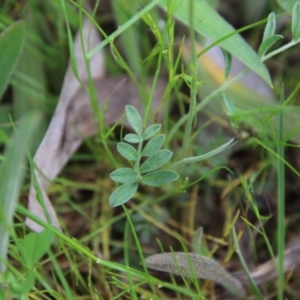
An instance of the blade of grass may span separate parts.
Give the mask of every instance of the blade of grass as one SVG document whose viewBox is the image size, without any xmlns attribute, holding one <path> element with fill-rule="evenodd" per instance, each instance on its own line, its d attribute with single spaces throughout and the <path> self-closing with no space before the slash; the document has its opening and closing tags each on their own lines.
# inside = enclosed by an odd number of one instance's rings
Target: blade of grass
<svg viewBox="0 0 300 300">
<path fill-rule="evenodd" d="M 191 157 L 185 158 L 173 164 L 172 168 L 177 168 L 180 166 L 190 163 L 194 163 L 208 159 L 208 158 L 218 154 L 230 148 L 235 145 L 238 141 L 236 138 L 232 138 L 227 142 L 219 147 L 209 152 L 202 155 Z"/>
<path fill-rule="evenodd" d="M 60 280 L 65 292 L 65 296 L 70 300 L 75 299 L 73 296 L 73 294 L 69 285 L 65 277 L 57 260 L 51 250 L 49 250 L 49 257 L 51 261 L 55 271 Z"/>
<path fill-rule="evenodd" d="M 127 218 L 127 220 L 125 225 L 124 238 L 124 257 L 125 265 L 129 267 L 130 265 L 129 253 L 130 249 L 130 244 L 129 246 L 130 241 L 129 230 L 130 225 Z M 129 273 L 127 277 L 127 278 L 129 286 L 130 286 L 130 293 L 131 299 L 138 299 L 138 297 L 135 290 L 134 285 L 133 279 L 131 275 Z"/>
<path fill-rule="evenodd" d="M 118 29 L 103 41 L 87 53 L 87 58 L 91 58 L 95 53 L 105 46 L 110 43 L 118 36 L 131 26 L 133 24 L 137 21 L 145 14 L 156 6 L 160 1 L 161 0 L 154 0 L 144 7 L 143 9 L 138 12 L 124 24 L 118 27 Z"/>
<path fill-rule="evenodd" d="M 141 58 L 139 46 L 139 41 L 137 38 L 140 34 L 137 29 L 138 27 L 138 23 L 137 26 L 132 26 L 125 31 L 120 37 L 124 47 L 124 51 L 129 65 L 134 73 L 139 77 L 142 73 L 140 60 Z M 129 16 L 135 15 L 138 11 L 138 1 L 134 0 L 128 1 L 124 3 L 124 1 L 117 0 L 113 0 L 112 3 L 113 8 L 116 21 L 118 25 L 125 23 L 129 18 Z"/>
<path fill-rule="evenodd" d="M 16 22 L 7 28 L 0 36 L 0 54 L 1 52 L 0 61 L 0 99 L 8 84 L 11 76 L 16 66 L 22 50 L 24 42 L 25 33 L 25 29 L 24 22 L 20 21 Z"/>
<path fill-rule="evenodd" d="M 33 115 L 31 114 L 23 118 L 23 119 L 8 143 L 7 144 L 3 162 L 0 169 L 0 205 L 1 209 L 0 214 L 0 255 L 2 258 L 6 258 L 8 245 L 9 231 L 13 221 L 13 216 L 19 196 L 26 169 L 24 165 L 25 158 L 28 147 L 33 140 L 33 138 L 41 120 L 40 115 L 37 114 Z M 2 264 L 0 264 L 0 272 L 5 271 L 6 267 Z"/>
<path fill-rule="evenodd" d="M 121 265 L 121 264 L 104 260 L 96 256 L 85 246 L 80 244 L 76 239 L 68 237 L 63 233 L 34 215 L 21 205 L 17 205 L 16 211 L 22 215 L 28 217 L 41 226 L 47 229 L 50 229 L 52 233 L 66 243 L 74 250 L 85 256 L 93 262 L 111 269 L 117 271 L 127 274 L 129 273 L 135 276 L 136 279 L 144 280 L 146 282 L 168 288 L 174 291 L 177 291 L 183 295 L 190 296 L 186 289 L 176 285 L 161 281 L 151 276 L 147 273 L 139 271 L 130 267 Z M 143 258 L 142 262 L 145 260 Z"/>
<path fill-rule="evenodd" d="M 284 152 L 283 119 L 283 110 L 281 110 L 279 114 L 278 139 L 277 154 L 278 154 L 277 165 L 277 215 L 277 226 L 278 226 L 277 230 L 278 264 L 278 299 L 283 300 L 284 298 L 284 262 L 285 240 L 285 169 L 284 159 L 285 155 Z M 284 104 L 284 91 L 282 87 L 280 98 L 280 104 Z"/>
<path fill-rule="evenodd" d="M 144 256 L 142 248 L 135 230 L 134 226 L 130 217 L 129 211 L 127 209 L 123 204 L 122 206 L 126 215 L 127 220 L 131 229 L 133 235 L 137 248 L 138 253 L 141 260 L 142 268 L 143 266 L 144 273 L 147 279 L 146 282 L 148 282 L 153 293 L 157 297 L 155 290 L 152 285 L 151 282 L 149 273 L 146 265 Z"/>
<path fill-rule="evenodd" d="M 183 141 L 183 157 L 186 157 L 188 149 L 190 136 L 191 135 L 192 127 L 196 112 L 197 94 L 197 59 L 195 43 L 194 21 L 195 17 L 194 10 L 195 9 L 194 4 L 195 0 L 189 0 L 189 29 L 190 33 L 191 53 L 190 73 L 191 77 L 191 91 L 190 104 L 187 123 Z"/>
<path fill-rule="evenodd" d="M 244 76 L 249 70 L 245 69 L 236 76 L 229 80 L 225 82 L 220 87 L 216 89 L 210 94 L 203 99 L 202 100 L 196 107 L 196 113 L 197 113 L 203 109 L 214 97 L 226 90 L 229 86 L 236 82 Z M 168 134 L 166 138 L 166 144 L 170 143 L 170 142 L 174 137 L 174 136 L 178 131 L 181 125 L 182 126 L 187 120 L 189 115 L 185 115 L 181 117 L 181 118 L 172 128 Z"/>
<path fill-rule="evenodd" d="M 255 293 L 257 298 L 255 299 L 264 300 L 264 297 L 252 278 L 246 262 L 243 257 L 239 244 L 238 238 L 234 227 L 233 230 L 233 235 L 234 243 L 236 247 L 236 250 L 243 267 L 246 274 L 253 289 Z"/>
<path fill-rule="evenodd" d="M 282 157 L 277 154 L 279 153 L 277 153 L 270 148 L 271 147 L 266 146 L 263 142 L 258 139 L 254 137 L 252 139 L 258 144 L 274 155 L 275 155 L 277 159 L 282 161 L 291 171 L 295 173 L 296 176 L 300 178 L 300 173 L 290 164 Z"/>
</svg>

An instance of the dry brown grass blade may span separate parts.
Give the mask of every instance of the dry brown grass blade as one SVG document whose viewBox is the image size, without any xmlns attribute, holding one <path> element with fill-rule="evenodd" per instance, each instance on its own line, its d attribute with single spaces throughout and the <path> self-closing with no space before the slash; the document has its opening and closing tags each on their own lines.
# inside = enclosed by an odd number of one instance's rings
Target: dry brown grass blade
<svg viewBox="0 0 300 300">
<path fill-rule="evenodd" d="M 74 139 L 74 137 L 67 153 L 62 147 L 68 137 L 66 136 L 68 129 L 67 119 L 74 102 L 81 100 L 75 96 L 80 89 L 80 84 L 74 75 L 72 69 L 70 62 L 64 80 L 62 89 L 56 110 L 46 133 L 34 157 L 34 161 L 38 169 L 35 172 L 36 178 L 42 194 L 46 209 L 49 215 L 51 222 L 55 227 L 59 228 L 59 224 L 55 213 L 45 191 L 49 184 L 58 174 L 69 158 L 72 151 L 75 151 L 82 141 L 79 135 Z M 76 63 L 80 80 L 87 81 L 88 77 L 82 48 L 80 38 L 80 33 L 77 33 L 74 42 L 74 48 L 76 59 Z M 92 48 L 100 42 L 100 37 L 95 27 L 91 25 L 90 21 L 86 19 L 83 26 L 83 30 L 82 34 L 84 39 L 86 49 Z M 29 210 L 41 219 L 46 220 L 42 207 L 37 200 L 37 196 L 35 188 L 32 183 L 30 189 L 28 204 Z M 104 77 L 104 65 L 103 56 L 100 51 L 99 54 L 94 56 L 90 61 L 92 78 Z M 39 233 L 43 228 L 31 220 L 27 218 L 26 223 L 28 227 Z"/>
<path fill-rule="evenodd" d="M 276 261 L 278 260 L 272 261 L 274 260 L 270 260 L 260 265 L 250 272 L 253 279 L 256 284 L 262 284 L 271 281 L 277 277 Z M 285 273 L 286 273 L 294 269 L 295 267 L 300 265 L 300 240 L 297 240 L 293 243 L 286 249 L 285 254 L 284 269 Z M 243 273 L 240 272 L 233 274 L 236 279 L 237 278 L 246 285 L 249 284 L 248 277 Z"/>
</svg>

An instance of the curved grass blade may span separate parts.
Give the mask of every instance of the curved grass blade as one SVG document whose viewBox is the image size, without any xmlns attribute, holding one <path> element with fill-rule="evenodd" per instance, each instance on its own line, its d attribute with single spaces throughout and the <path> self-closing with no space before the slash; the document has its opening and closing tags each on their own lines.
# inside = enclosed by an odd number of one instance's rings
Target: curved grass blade
<svg viewBox="0 0 300 300">
<path fill-rule="evenodd" d="M 0 215 L 0 251 L 1 261 L 6 258 L 7 250 L 9 239 L 9 229 L 13 221 L 13 216 L 17 203 L 22 183 L 25 173 L 24 161 L 27 149 L 35 134 L 41 120 L 39 115 L 31 115 L 21 121 L 22 125 L 17 128 L 17 133 L 12 137 L 8 143 L 5 151 L 4 160 L 1 165 L 0 172 L 0 208 L 1 206 Z M 0 272 L 5 270 L 6 268 L 5 264 L 0 263 Z"/>
</svg>

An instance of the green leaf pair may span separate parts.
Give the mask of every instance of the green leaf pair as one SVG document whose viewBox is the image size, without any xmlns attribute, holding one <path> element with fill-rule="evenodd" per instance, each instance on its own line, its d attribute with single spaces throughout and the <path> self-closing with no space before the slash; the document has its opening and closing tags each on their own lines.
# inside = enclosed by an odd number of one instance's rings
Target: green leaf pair
<svg viewBox="0 0 300 300">
<path fill-rule="evenodd" d="M 138 112 L 133 106 L 127 105 L 125 109 L 126 117 L 127 120 L 135 132 L 126 135 L 123 142 L 118 143 L 117 148 L 118 152 L 127 160 L 135 162 L 134 168 L 119 168 L 110 174 L 111 179 L 119 183 L 123 184 L 111 194 L 109 200 L 110 205 L 114 207 L 123 204 L 132 198 L 137 191 L 139 183 L 155 187 L 158 187 L 164 184 L 169 183 L 177 179 L 178 177 L 177 173 L 169 170 L 157 170 L 169 161 L 172 156 L 172 152 L 168 150 L 160 150 L 165 140 L 165 136 L 162 134 L 156 135 L 161 128 L 160 124 L 151 125 L 143 131 L 142 120 Z M 147 157 L 147 159 L 141 164 L 141 157 Z M 136 148 L 127 143 L 137 144 Z M 143 146 L 143 141 L 148 141 L 144 147 Z"/>
<path fill-rule="evenodd" d="M 48 229 L 45 229 L 44 231 L 38 234 L 32 232 L 26 235 L 23 240 L 17 240 L 17 245 L 22 255 L 22 259 L 26 268 L 26 275 L 24 278 L 20 278 L 13 273 L 14 272 L 7 271 L 5 275 L 6 280 L 6 284 L 8 284 L 11 291 L 15 298 L 20 299 L 27 299 L 27 294 L 33 287 L 35 283 L 36 277 L 36 272 L 35 268 L 38 262 L 47 252 L 50 249 L 53 236 L 52 232 Z M 0 299 L 6 299 L 3 291 L 3 295 L 1 295 L 1 286 L 0 289 Z"/>
<path fill-rule="evenodd" d="M 262 42 L 259 49 L 258 53 L 260 57 L 263 57 L 270 48 L 278 41 L 283 38 L 283 37 L 284 36 L 275 34 L 276 24 L 276 17 L 274 13 L 275 12 L 271 12 L 268 17 L 268 21 L 265 29 Z M 299 42 L 300 38 L 300 3 L 298 0 L 293 7 L 292 16 L 292 24 L 291 29 L 294 43 L 295 42 Z"/>
<path fill-rule="evenodd" d="M 279 40 L 283 38 L 283 37 L 284 36 L 275 34 L 276 24 L 276 17 L 273 11 L 272 13 L 270 13 L 268 17 L 268 21 L 264 31 L 263 39 L 258 51 L 259 56 L 262 57 L 263 57 L 270 48 Z"/>
</svg>

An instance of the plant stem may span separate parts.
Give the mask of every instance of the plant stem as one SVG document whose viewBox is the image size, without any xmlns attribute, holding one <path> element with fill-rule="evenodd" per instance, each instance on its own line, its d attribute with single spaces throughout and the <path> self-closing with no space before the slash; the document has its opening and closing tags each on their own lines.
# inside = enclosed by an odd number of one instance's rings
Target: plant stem
<svg viewBox="0 0 300 300">
<path fill-rule="evenodd" d="M 194 0 L 190 0 L 189 10 L 190 26 L 189 25 L 190 31 L 191 54 L 191 61 L 190 65 L 191 75 L 191 89 L 190 104 L 187 122 L 183 143 L 183 157 L 186 157 L 188 149 L 189 143 L 194 117 L 196 112 L 197 92 L 197 56 L 195 46 L 195 42 L 194 21 L 194 17 L 193 4 Z"/>
<path fill-rule="evenodd" d="M 251 275 L 246 262 L 244 259 L 240 248 L 238 239 L 235 228 L 233 228 L 233 236 L 234 242 L 236 249 L 236 251 L 239 257 L 241 263 L 252 287 L 257 297 L 256 299 L 263 300 L 264 298 L 261 292 L 256 284 L 253 279 Z"/>
<path fill-rule="evenodd" d="M 281 110 L 279 114 L 278 140 L 278 144 L 277 151 L 278 155 L 277 164 L 277 185 L 278 189 L 277 192 L 278 220 L 277 218 L 278 224 L 277 240 L 278 254 L 278 300 L 283 300 L 284 298 L 283 291 L 284 293 L 284 262 L 285 240 L 285 181 L 284 174 L 285 176 L 284 164 L 283 159 L 284 161 L 283 128 L 283 110 Z M 280 99 L 280 104 L 284 103 L 284 92 L 282 87 Z"/>
<path fill-rule="evenodd" d="M 230 80 L 224 82 L 220 87 L 215 90 L 210 94 L 203 99 L 202 100 L 199 104 L 197 104 L 195 113 L 197 113 L 202 109 L 216 96 L 227 89 L 231 85 L 236 82 L 244 76 L 249 70 L 247 67 L 246 69 L 241 72 Z M 170 140 L 172 140 L 179 129 L 186 121 L 188 119 L 189 115 L 185 115 L 181 117 L 181 118 L 172 128 L 167 137 L 166 143 L 169 144 Z"/>
<path fill-rule="evenodd" d="M 133 24 L 137 21 L 145 14 L 157 5 L 160 1 L 161 0 L 154 0 L 138 12 L 130 19 L 125 23 L 124 24 L 119 26 L 117 30 L 112 33 L 112 34 L 99 44 L 90 51 L 87 55 L 88 58 L 91 58 L 97 52 L 105 46 L 111 42 L 118 36 L 131 26 Z"/>
<path fill-rule="evenodd" d="M 262 57 L 261 60 L 262 62 L 265 61 L 270 58 L 286 50 L 299 43 L 300 41 L 300 40 L 296 41 L 293 40 L 291 41 L 285 45 L 281 47 L 278 49 L 277 49 Z"/>
<path fill-rule="evenodd" d="M 138 178 L 139 180 L 141 176 L 140 171 L 140 167 L 141 153 L 143 144 L 143 140 L 140 142 L 139 142 L 137 150 L 138 156 L 137 161 L 136 159 L 134 169 L 138 176 Z"/>
</svg>

